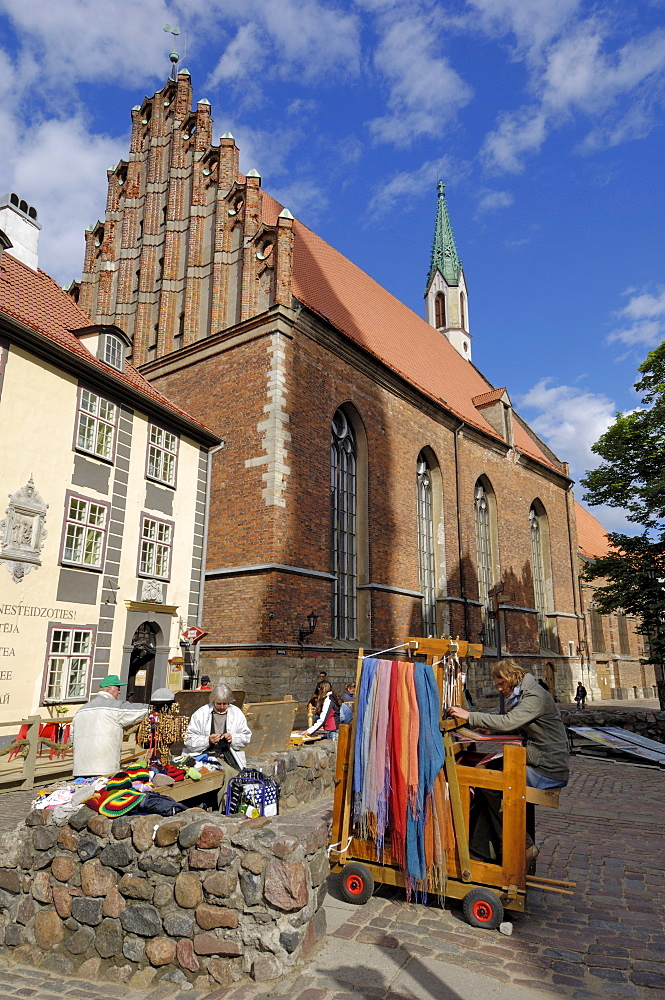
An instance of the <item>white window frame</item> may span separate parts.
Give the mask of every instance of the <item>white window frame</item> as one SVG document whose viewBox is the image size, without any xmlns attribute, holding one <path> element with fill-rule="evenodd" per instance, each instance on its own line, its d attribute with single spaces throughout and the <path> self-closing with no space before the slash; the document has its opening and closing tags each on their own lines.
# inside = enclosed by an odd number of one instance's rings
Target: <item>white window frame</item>
<svg viewBox="0 0 665 1000">
<path fill-rule="evenodd" d="M 105 461 L 113 462 L 114 458 L 118 410 L 118 405 L 89 389 L 81 387 L 79 391 L 75 437 L 75 449 Z"/>
<path fill-rule="evenodd" d="M 124 371 L 125 347 L 122 341 L 118 336 L 111 334 L 104 335 L 103 354 L 103 361 L 118 371 Z"/>
<path fill-rule="evenodd" d="M 91 570 L 103 570 L 109 520 L 110 504 L 87 498 L 76 493 L 68 492 L 66 496 L 65 514 L 60 561 L 63 565 L 76 566 Z M 88 559 L 89 555 L 94 555 L 94 559 Z"/>
<path fill-rule="evenodd" d="M 166 430 L 158 425 L 150 423 L 148 427 L 148 442 L 146 464 L 146 478 L 175 488 L 176 484 L 179 438 L 174 432 Z"/>
<path fill-rule="evenodd" d="M 174 526 L 173 522 L 163 520 L 144 513 L 141 518 L 141 524 L 138 566 L 138 576 L 168 581 L 170 577 L 173 542 Z"/>
<path fill-rule="evenodd" d="M 53 624 L 50 628 L 48 638 L 42 702 L 47 704 L 67 702 L 85 701 L 88 697 L 91 680 L 95 633 L 94 627 L 64 627 L 59 624 Z"/>
</svg>

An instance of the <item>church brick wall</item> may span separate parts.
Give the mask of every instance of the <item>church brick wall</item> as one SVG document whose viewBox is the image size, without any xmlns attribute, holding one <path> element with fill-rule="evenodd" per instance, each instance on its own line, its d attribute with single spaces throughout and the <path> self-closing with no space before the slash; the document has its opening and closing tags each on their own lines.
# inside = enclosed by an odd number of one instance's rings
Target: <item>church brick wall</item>
<svg viewBox="0 0 665 1000">
<path fill-rule="evenodd" d="M 265 440 L 257 429 L 272 401 L 269 393 L 271 350 L 280 324 L 267 318 L 261 329 L 246 334 L 212 352 L 208 341 L 199 361 L 162 373 L 158 362 L 146 373 L 158 388 L 221 435 L 227 444 L 214 458 L 207 572 L 245 566 L 286 565 L 325 574 L 330 572 L 330 425 L 337 407 L 351 405 L 362 422 L 367 444 L 367 547 L 369 562 L 358 582 L 419 593 L 416 500 L 416 457 L 426 445 L 436 454 L 441 470 L 446 572 L 442 596 L 460 597 L 454 450 L 454 425 L 396 382 L 382 385 L 365 357 L 342 357 L 324 338 L 335 334 L 320 321 L 279 334 L 285 357 L 281 395 L 287 430 L 283 505 L 267 503 L 264 491 L 265 464 L 252 464 L 264 454 Z M 516 610 L 502 610 L 503 655 L 513 654 L 541 675 L 547 658 L 539 651 L 536 615 L 519 608 L 534 608 L 528 509 L 538 497 L 548 514 L 552 573 L 552 610 L 572 617 L 556 618 L 558 647 L 551 658 L 564 673 L 564 685 L 571 684 L 576 665 L 567 658 L 569 640 L 577 650 L 579 636 L 571 572 L 565 481 L 548 470 L 541 474 L 516 462 L 514 452 L 467 430 L 459 435 L 460 514 L 465 592 L 468 599 L 466 628 L 462 602 L 441 602 L 449 610 L 451 634 L 477 641 L 482 626 L 478 601 L 473 490 L 479 476 L 487 476 L 497 497 L 499 574 Z M 302 699 L 310 695 L 315 663 L 327 658 L 327 669 L 345 681 L 355 673 L 354 649 L 337 648 L 331 637 L 331 580 L 275 570 L 208 577 L 203 622 L 209 633 L 200 652 L 207 674 L 228 680 L 227 673 L 254 698 L 289 692 Z M 404 636 L 422 633 L 421 598 L 376 588 L 362 591 L 358 637 L 366 647 L 388 648 Z M 320 615 L 315 635 L 307 640 L 301 661 L 300 680 L 293 685 L 294 643 L 310 609 Z M 480 694 L 492 691 L 488 662 L 476 667 Z M 245 677 L 237 644 L 255 647 Z M 259 678 L 255 660 L 263 656 L 268 662 L 266 676 Z"/>
</svg>

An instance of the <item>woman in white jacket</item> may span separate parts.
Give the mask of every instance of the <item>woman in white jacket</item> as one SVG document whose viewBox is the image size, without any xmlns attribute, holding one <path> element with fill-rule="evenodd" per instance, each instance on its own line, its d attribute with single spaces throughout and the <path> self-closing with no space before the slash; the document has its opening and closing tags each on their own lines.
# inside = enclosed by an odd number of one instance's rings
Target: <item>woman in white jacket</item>
<svg viewBox="0 0 665 1000">
<path fill-rule="evenodd" d="M 192 755 L 196 755 L 207 752 L 219 756 L 223 764 L 225 756 L 232 773 L 245 767 L 246 760 L 243 748 L 250 742 L 252 734 L 244 714 L 239 708 L 231 703 L 232 691 L 225 683 L 216 686 L 212 694 L 212 701 L 192 714 L 184 741 L 184 752 Z"/>
</svg>

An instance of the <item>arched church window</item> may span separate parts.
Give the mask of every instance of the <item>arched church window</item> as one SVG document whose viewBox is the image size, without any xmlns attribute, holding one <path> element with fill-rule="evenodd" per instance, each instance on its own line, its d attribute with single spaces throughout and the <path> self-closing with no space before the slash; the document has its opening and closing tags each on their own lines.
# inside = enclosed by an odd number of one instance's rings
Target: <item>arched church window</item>
<svg viewBox="0 0 665 1000">
<path fill-rule="evenodd" d="M 464 292 L 460 290 L 460 325 L 461 329 L 466 329 L 466 300 Z"/>
<path fill-rule="evenodd" d="M 332 570 L 334 578 L 333 589 L 332 628 L 334 638 L 352 640 L 356 638 L 357 603 L 357 528 L 356 524 L 357 492 L 357 451 L 354 430 L 342 409 L 334 414 L 331 431 L 331 494 L 332 516 Z"/>
<path fill-rule="evenodd" d="M 437 292 L 435 299 L 435 323 L 437 330 L 446 327 L 446 310 L 445 297 L 442 292 Z"/>
<path fill-rule="evenodd" d="M 419 554 L 420 582 L 423 595 L 423 636 L 437 636 L 436 599 L 433 500 L 432 471 L 424 451 L 419 453 L 417 461 L 418 540 Z"/>
<path fill-rule="evenodd" d="M 482 480 L 478 480 L 475 487 L 474 501 L 477 557 L 478 589 L 483 623 L 483 635 L 484 643 L 489 646 L 497 646 L 498 622 L 495 616 L 492 591 L 494 586 L 496 562 L 494 552 L 493 533 L 493 495 Z"/>
<path fill-rule="evenodd" d="M 547 625 L 546 570 L 545 571 L 543 528 L 542 521 L 545 517 L 544 512 L 540 513 L 534 504 L 532 505 L 529 512 L 531 547 L 531 557 L 535 608 L 537 613 L 539 639 L 540 648 L 549 648 L 549 641 Z"/>
</svg>

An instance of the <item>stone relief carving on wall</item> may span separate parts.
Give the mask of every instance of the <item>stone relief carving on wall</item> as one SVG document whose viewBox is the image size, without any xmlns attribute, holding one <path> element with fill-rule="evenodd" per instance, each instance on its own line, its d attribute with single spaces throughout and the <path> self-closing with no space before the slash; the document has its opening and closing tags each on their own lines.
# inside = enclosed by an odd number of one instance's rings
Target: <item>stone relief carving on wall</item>
<svg viewBox="0 0 665 1000">
<path fill-rule="evenodd" d="M 5 510 L 6 517 L 0 521 L 0 556 L 16 583 L 20 583 L 32 568 L 41 566 L 40 554 L 46 537 L 45 520 L 48 506 L 36 490 L 32 476 L 27 484 L 9 496 L 9 505 Z"/>
<path fill-rule="evenodd" d="M 150 602 L 162 604 L 164 599 L 162 583 L 157 580 L 144 580 L 142 583 L 141 598 L 142 602 Z"/>
</svg>

